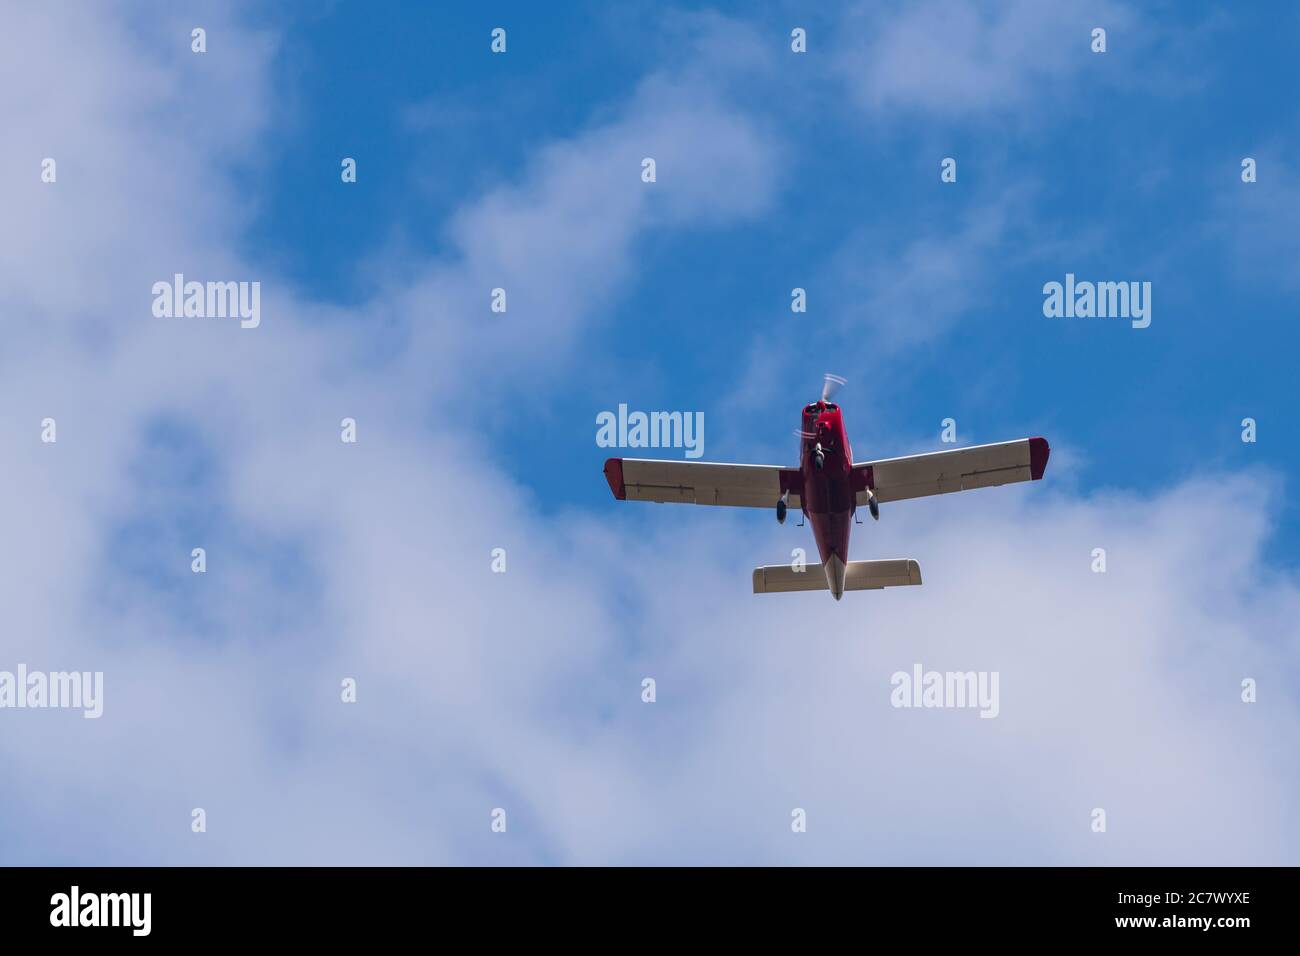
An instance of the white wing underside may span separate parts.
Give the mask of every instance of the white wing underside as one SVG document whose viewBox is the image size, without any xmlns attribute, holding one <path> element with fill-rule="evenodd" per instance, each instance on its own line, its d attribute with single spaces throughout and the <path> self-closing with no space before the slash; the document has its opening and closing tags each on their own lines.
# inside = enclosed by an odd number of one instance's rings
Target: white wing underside
<svg viewBox="0 0 1300 956">
<path fill-rule="evenodd" d="M 797 480 L 798 470 L 779 466 L 660 460 L 611 459 L 605 470 L 616 496 L 630 500 L 741 507 L 773 508 L 783 492 L 782 473 Z M 619 462 L 623 492 L 621 496 L 609 471 L 613 462 Z M 801 506 L 798 491 L 792 490 L 786 502 L 793 511 Z"/>
<path fill-rule="evenodd" d="M 874 488 L 878 502 L 882 503 L 1032 480 L 1041 478 L 1050 451 L 1045 440 L 1037 437 L 1012 441 L 855 464 L 853 469 L 868 469 L 866 484 Z M 864 506 L 870 494 L 865 489 L 857 492 L 857 503 Z"/>
<path fill-rule="evenodd" d="M 873 488 L 878 502 L 882 503 L 1038 479 L 1042 477 L 1050 450 L 1042 437 L 1019 440 L 853 464 L 851 473 L 857 505 L 865 505 Z M 610 458 L 604 470 L 614 496 L 619 499 L 738 507 L 773 508 L 784 493 L 790 509 L 801 508 L 802 476 L 798 468 L 768 465 Z"/>
</svg>

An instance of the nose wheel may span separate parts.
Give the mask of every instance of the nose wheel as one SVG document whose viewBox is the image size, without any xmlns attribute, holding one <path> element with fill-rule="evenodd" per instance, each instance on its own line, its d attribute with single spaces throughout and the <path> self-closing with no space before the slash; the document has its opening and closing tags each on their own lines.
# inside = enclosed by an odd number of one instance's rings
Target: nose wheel
<svg viewBox="0 0 1300 956">
<path fill-rule="evenodd" d="M 814 449 L 813 462 L 817 470 L 823 470 L 825 458 L 824 451 L 819 442 Z"/>
</svg>

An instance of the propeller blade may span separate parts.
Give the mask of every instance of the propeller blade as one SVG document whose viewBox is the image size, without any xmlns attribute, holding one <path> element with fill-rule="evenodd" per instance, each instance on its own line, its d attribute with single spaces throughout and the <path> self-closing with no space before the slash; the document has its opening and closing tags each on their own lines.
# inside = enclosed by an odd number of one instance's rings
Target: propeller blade
<svg viewBox="0 0 1300 956">
<path fill-rule="evenodd" d="M 829 401 L 839 387 L 846 384 L 846 380 L 839 376 L 827 372 L 824 377 L 824 384 L 822 394 L 822 401 Z"/>
</svg>

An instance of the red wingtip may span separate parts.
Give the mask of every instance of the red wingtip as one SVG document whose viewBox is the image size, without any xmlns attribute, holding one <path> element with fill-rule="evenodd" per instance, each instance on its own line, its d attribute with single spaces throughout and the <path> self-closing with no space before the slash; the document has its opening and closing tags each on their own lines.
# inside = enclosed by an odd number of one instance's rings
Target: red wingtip
<svg viewBox="0 0 1300 956">
<path fill-rule="evenodd" d="M 622 458 L 610 458 L 605 462 L 604 472 L 611 490 L 615 498 L 619 500 L 625 500 L 625 487 L 623 479 Z"/>
<path fill-rule="evenodd" d="M 1050 449 L 1047 441 L 1041 437 L 1028 438 L 1030 449 L 1030 458 L 1031 480 L 1038 480 L 1042 478 L 1049 459 Z"/>
</svg>

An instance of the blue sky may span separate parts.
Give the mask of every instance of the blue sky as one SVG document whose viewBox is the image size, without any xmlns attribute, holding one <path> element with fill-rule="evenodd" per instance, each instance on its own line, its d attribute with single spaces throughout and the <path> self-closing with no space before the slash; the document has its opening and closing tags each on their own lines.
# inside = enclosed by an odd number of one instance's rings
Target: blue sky
<svg viewBox="0 0 1300 956">
<path fill-rule="evenodd" d="M 1295 863 L 1297 855 L 1300 514 L 1295 507 L 1296 179 L 1296 11 L 1288 5 L 924 3 L 751 5 L 301 4 L 34 8 L 15 14 L 0 49 L 13 74 L 0 108 L 13 142 L 2 159 L 9 221 L 0 250 L 0 303 L 7 318 L 0 424 L 13 457 L 0 485 L 10 530 L 0 600 L 11 612 L 0 668 L 104 670 L 105 715 L 0 710 L 0 772 L 21 783 L 0 799 L 0 861 L 24 863 Z M 810 533 L 762 514 L 616 503 L 602 478 L 595 416 L 618 407 L 705 413 L 705 459 L 786 463 L 799 411 L 829 370 L 849 379 L 839 396 L 858 460 L 940 448 L 941 421 L 954 418 L 962 444 L 1044 435 L 1054 447 L 1046 482 L 890 506 L 853 537 L 854 557 L 914 556 L 926 586 L 845 597 L 749 594 L 750 570 L 812 546 Z M 914 666 L 1001 673 L 999 718 L 892 709 L 889 675 Z M 150 316 L 150 285 L 174 275 L 262 282 L 260 327 Z M 1065 277 L 1152 283 L 1152 323 L 1044 317 L 1042 287 Z M 36 441 L 44 417 L 58 418 L 58 444 Z M 488 829 L 492 808 L 509 811 L 508 835 Z M 490 53 L 490 30 L 507 29 L 508 53 Z M 358 421 L 356 445 L 338 441 L 343 417 Z M 1106 835 L 1088 828 L 1094 807 L 1111 814 Z M 493 287 L 508 289 L 507 313 L 489 311 Z M 341 158 L 357 159 L 357 183 L 340 182 Z M 790 833 L 794 807 L 808 810 L 808 833 Z M 808 30 L 808 53 L 790 51 L 792 28 Z M 792 288 L 807 289 L 808 312 L 790 312 Z M 657 182 L 640 181 L 642 157 L 657 158 Z M 1258 182 L 1241 182 L 1242 158 L 1258 160 Z M 340 702 L 342 679 L 357 680 L 358 703 Z M 190 52 L 194 26 L 207 29 L 207 53 Z M 1258 442 L 1241 442 L 1242 418 L 1258 421 Z M 957 182 L 939 181 L 944 157 L 957 159 Z M 194 546 L 207 549 L 208 571 L 191 573 Z M 1096 26 L 1108 30 L 1105 54 L 1088 49 Z M 506 574 L 489 569 L 495 547 L 510 555 Z M 1259 682 L 1258 703 L 1239 699 L 1245 678 Z M 1095 547 L 1108 550 L 1108 573 L 1091 571 Z M 52 155 L 58 183 L 32 175 Z"/>
<path fill-rule="evenodd" d="M 844 400 L 863 456 L 886 456 L 937 441 L 940 420 L 951 415 L 986 440 L 1038 431 L 1080 453 L 1079 483 L 1151 489 L 1197 472 L 1251 464 L 1288 472 L 1300 449 L 1287 401 L 1293 391 L 1293 242 L 1284 223 L 1251 223 L 1252 212 L 1294 193 L 1284 160 L 1295 137 L 1295 110 L 1287 95 L 1297 76 L 1287 31 L 1266 26 L 1295 16 L 1282 5 L 1223 13 L 1210 5 L 1183 4 L 1152 13 L 1140 33 L 1114 29 L 1104 56 L 1078 45 L 1069 82 L 1044 104 L 934 116 L 900 105 L 883 117 L 853 111 L 816 61 L 849 41 L 831 25 L 816 29 L 805 61 L 784 49 L 791 9 L 751 19 L 743 7 L 688 7 L 669 16 L 646 4 L 613 14 L 599 5 L 574 5 L 539 16 L 522 8 L 342 5 L 292 23 L 272 70 L 285 95 L 274 120 L 283 127 L 247 180 L 262 204 L 248 239 L 251 254 L 277 263 L 312 296 L 352 303 L 372 290 L 376 257 L 390 242 L 433 255 L 446 248 L 440 224 L 468 193 L 523 178 L 538 148 L 583 130 L 623 103 L 659 59 L 724 58 L 725 30 L 711 50 L 692 51 L 691 17 L 718 9 L 771 45 L 770 73 L 735 99 L 778 139 L 782 162 L 765 213 L 742 224 L 643 237 L 636 242 L 637 269 L 584 338 L 580 355 L 537 402 L 507 391 L 516 406 L 499 433 L 500 444 L 537 463 L 523 478 L 549 506 L 605 507 L 601 483 L 572 479 L 599 464 L 586 420 L 622 399 L 634 408 L 703 409 L 710 426 L 707 457 L 741 460 L 759 450 L 775 453 L 827 367 L 851 378 Z M 892 250 L 942 239 L 1012 207 L 1016 221 L 977 258 L 970 281 L 942 291 L 953 315 L 935 320 L 924 297 L 896 303 L 910 313 L 895 318 L 926 338 L 918 347 L 895 351 L 855 295 Z M 1098 279 L 1143 279 L 1154 283 L 1153 327 L 1137 332 L 1118 322 L 1048 321 L 1041 315 L 1041 285 L 1068 272 Z M 766 400 L 738 409 L 727 404 L 750 349 L 770 350 L 776 367 Z M 1286 505 L 1274 556 L 1296 559 L 1297 513 Z M 499 23 L 513 27 L 507 56 L 482 56 L 480 39 Z M 357 155 L 362 171 L 355 189 L 334 189 L 338 154 Z M 787 308 L 792 286 L 809 288 L 810 313 L 796 318 Z M 940 184 L 937 164 L 946 155 L 958 159 L 958 184 Z M 1242 445 L 1240 419 L 1250 415 L 1261 424 L 1258 444 Z M 1260 182 L 1240 183 L 1240 159 L 1258 157 Z M 910 436 L 907 449 L 866 442 L 872 433 Z M 825 266 L 848 247 L 843 277 Z"/>
</svg>

